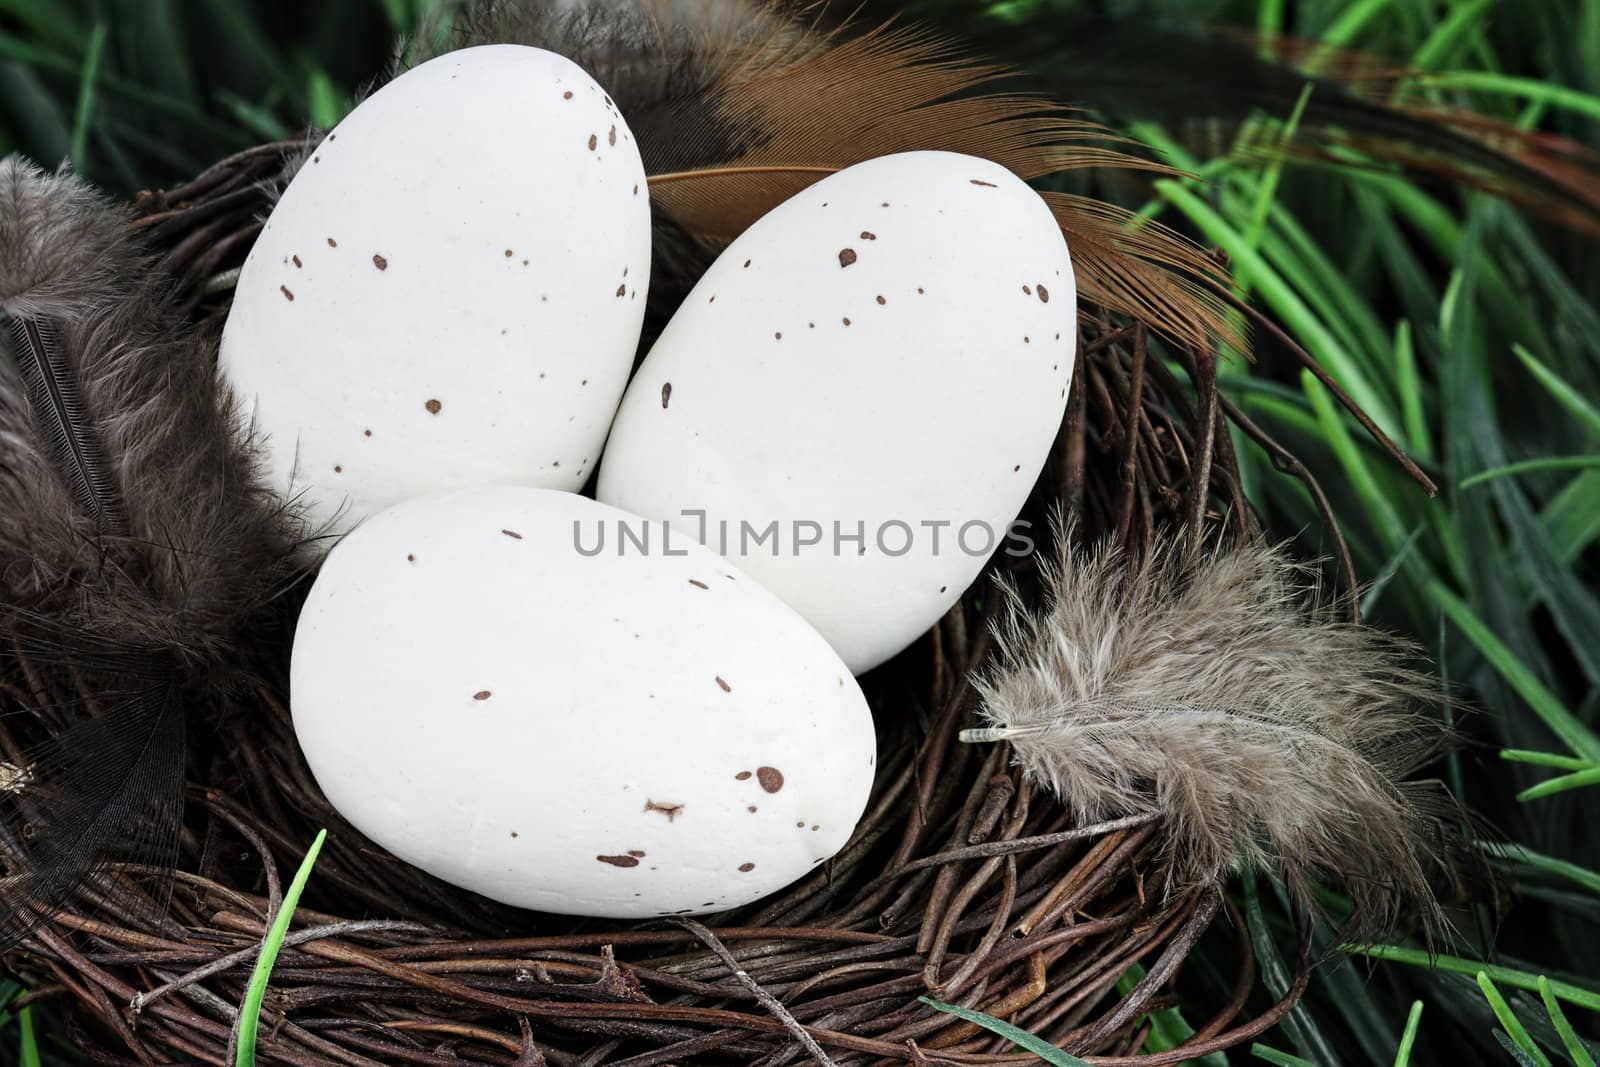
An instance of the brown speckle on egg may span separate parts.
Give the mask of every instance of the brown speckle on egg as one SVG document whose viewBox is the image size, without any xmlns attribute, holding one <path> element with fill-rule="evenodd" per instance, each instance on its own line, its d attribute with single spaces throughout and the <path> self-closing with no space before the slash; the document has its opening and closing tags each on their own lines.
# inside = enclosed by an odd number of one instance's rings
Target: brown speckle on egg
<svg viewBox="0 0 1600 1067">
<path fill-rule="evenodd" d="M 490 690 L 480 690 L 473 694 L 473 699 L 480 702 L 488 700 L 492 694 Z"/>
<path fill-rule="evenodd" d="M 503 253 L 504 258 L 512 258 L 514 254 L 513 248 L 506 248 Z"/>
<path fill-rule="evenodd" d="M 1014 473 L 1020 471 L 1020 464 L 1018 465 L 1014 465 L 1013 469 Z"/>
<path fill-rule="evenodd" d="M 510 837 L 514 839 L 519 838 L 519 833 L 516 831 L 510 831 Z"/>
<path fill-rule="evenodd" d="M 621 868 L 633 868 L 639 865 L 639 859 L 631 855 L 597 855 L 597 861 Z"/>
<path fill-rule="evenodd" d="M 364 436 L 369 438 L 373 435 L 371 429 L 365 429 L 364 432 Z"/>
<path fill-rule="evenodd" d="M 851 325 L 851 318 L 847 317 L 842 317 L 842 321 L 843 325 L 847 327 Z"/>
<path fill-rule="evenodd" d="M 925 290 L 921 287 L 917 287 L 916 291 L 918 295 L 924 295 Z"/>
<path fill-rule="evenodd" d="M 747 862 L 740 865 L 737 869 L 741 872 L 746 873 L 754 869 L 755 864 L 751 862 Z"/>
<path fill-rule="evenodd" d="M 414 554 L 410 554 L 408 553 L 406 557 L 408 562 L 415 562 L 415 558 Z"/>
<path fill-rule="evenodd" d="M 293 292 L 283 285 L 280 285 L 280 290 L 286 299 L 291 302 L 295 299 Z"/>
<path fill-rule="evenodd" d="M 424 405 L 425 409 L 431 414 L 437 415 L 442 409 L 442 404 L 438 399 L 430 398 Z"/>
<path fill-rule="evenodd" d="M 993 188 L 998 187 L 994 184 L 980 179 L 970 179 L 970 183 L 977 186 Z"/>
<path fill-rule="evenodd" d="M 783 335 L 782 335 L 781 331 L 775 331 L 774 336 L 775 340 L 781 340 Z"/>
<path fill-rule="evenodd" d="M 661 393 L 661 405 L 664 410 L 668 407 L 672 390 L 672 386 L 670 382 L 662 384 Z"/>
<path fill-rule="evenodd" d="M 337 248 L 337 242 L 332 236 L 326 238 L 329 248 Z"/>
<path fill-rule="evenodd" d="M 598 141 L 597 135 L 591 134 L 588 141 L 588 147 L 591 152 L 597 149 Z"/>
<path fill-rule="evenodd" d="M 875 234 L 869 231 L 862 231 L 860 234 L 860 238 L 864 240 L 875 240 L 877 239 Z"/>
<path fill-rule="evenodd" d="M 820 826 L 814 823 L 811 827 L 811 832 L 816 832 L 820 830 Z"/>
<path fill-rule="evenodd" d="M 707 590 L 710 588 L 707 584 L 695 579 L 689 579 L 688 583 L 702 590 Z"/>
<path fill-rule="evenodd" d="M 880 305 L 886 305 L 886 300 L 884 296 L 880 294 L 876 296 L 876 302 Z"/>
<path fill-rule="evenodd" d="M 375 253 L 372 257 L 372 261 L 374 265 L 378 270 L 383 271 L 387 269 L 388 263 L 387 259 L 380 254 Z"/>
<path fill-rule="evenodd" d="M 335 473 L 342 473 L 342 465 L 335 465 L 334 470 Z"/>
<path fill-rule="evenodd" d="M 292 261 L 297 268 L 302 268 L 303 266 L 301 259 L 296 255 L 291 256 Z"/>
<path fill-rule="evenodd" d="M 1044 284 L 1040 283 L 1037 287 L 1037 293 L 1041 302 L 1048 303 L 1049 299 L 1048 291 Z"/>
<path fill-rule="evenodd" d="M 784 782 L 784 777 L 781 771 L 773 767 L 767 766 L 757 768 L 756 775 L 759 784 L 767 793 L 776 793 L 782 789 Z"/>
<path fill-rule="evenodd" d="M 758 810 L 757 806 L 753 805 L 750 805 L 746 807 L 748 813 L 756 813 Z"/>
<path fill-rule="evenodd" d="M 620 284 L 615 292 L 615 296 L 619 298 L 623 297 L 626 293 L 626 284 Z"/>
<path fill-rule="evenodd" d="M 1032 289 L 1028 284 L 1023 284 L 1021 288 L 1024 294 L 1028 295 L 1032 295 Z"/>
<path fill-rule="evenodd" d="M 501 533 L 509 538 L 516 540 L 522 540 L 523 536 L 519 532 L 509 529 L 502 529 Z"/>
<path fill-rule="evenodd" d="M 804 828 L 806 824 L 802 821 L 798 821 L 796 824 L 797 828 Z"/>
<path fill-rule="evenodd" d="M 725 692 L 731 692 L 731 685 L 719 675 L 715 677 L 716 684 Z"/>
<path fill-rule="evenodd" d="M 642 850 L 633 849 L 628 851 L 627 855 L 637 858 L 644 858 L 647 854 Z"/>
<path fill-rule="evenodd" d="M 752 259 L 748 259 L 744 261 L 743 266 L 745 269 L 749 268 L 753 261 Z"/>
<path fill-rule="evenodd" d="M 617 138 L 615 126 L 611 126 L 608 135 L 608 144 L 615 146 Z"/>
<path fill-rule="evenodd" d="M 840 250 L 838 257 L 841 268 L 846 268 L 857 261 L 857 253 L 851 248 L 846 247 Z"/>
<path fill-rule="evenodd" d="M 571 90 L 568 90 L 563 93 L 563 99 L 568 100 L 572 98 L 574 94 Z"/>
<path fill-rule="evenodd" d="M 736 781 L 743 781 L 747 780 L 753 776 L 753 773 L 749 771 L 741 771 L 734 776 Z"/>
<path fill-rule="evenodd" d="M 676 803 L 661 803 L 647 799 L 643 811 L 659 813 L 665 815 L 670 824 L 673 820 L 684 811 L 684 805 Z"/>
</svg>

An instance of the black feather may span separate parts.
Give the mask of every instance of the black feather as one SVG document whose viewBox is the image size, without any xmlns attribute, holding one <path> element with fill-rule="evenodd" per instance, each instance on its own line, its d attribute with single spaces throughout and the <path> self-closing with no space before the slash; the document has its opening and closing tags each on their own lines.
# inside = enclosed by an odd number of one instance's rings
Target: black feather
<svg viewBox="0 0 1600 1067">
<path fill-rule="evenodd" d="M 50 175 L 15 157 L 0 162 L 0 301 L 13 342 L 0 357 L 0 677 L 42 727 L 0 797 L 5 879 L 0 888 L 0 939 L 13 940 L 64 902 L 96 865 L 114 858 L 170 865 L 184 780 L 186 711 L 225 708 L 284 624 L 278 596 L 302 574 L 300 525 L 261 483 L 251 442 L 215 372 L 216 336 L 186 323 L 151 255 L 133 238 L 129 215 L 68 174 Z"/>
<path fill-rule="evenodd" d="M 107 466 L 102 445 L 85 418 L 78 389 L 68 361 L 63 358 L 55 339 L 55 332 L 48 319 L 10 318 L 15 355 L 34 415 L 45 423 L 37 429 L 61 478 L 82 513 L 93 519 L 103 534 L 126 534 L 126 519 Z"/>
</svg>

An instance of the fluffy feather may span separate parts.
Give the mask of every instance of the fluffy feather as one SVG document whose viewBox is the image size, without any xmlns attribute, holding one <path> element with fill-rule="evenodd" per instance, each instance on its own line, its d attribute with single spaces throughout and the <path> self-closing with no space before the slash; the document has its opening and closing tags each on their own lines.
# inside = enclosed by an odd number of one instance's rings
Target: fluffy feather
<svg viewBox="0 0 1600 1067">
<path fill-rule="evenodd" d="M 1014 72 L 968 58 L 951 41 L 909 26 L 845 24 L 825 31 L 817 20 L 821 6 L 754 2 L 652 2 L 537 4 L 522 0 L 490 0 L 471 6 L 460 30 L 440 42 L 445 49 L 500 41 L 536 45 L 567 55 L 597 78 L 626 115 L 642 155 L 658 212 L 652 310 L 668 313 L 721 248 L 768 210 L 827 174 L 876 156 L 925 148 L 985 156 L 1029 180 L 1083 168 L 1128 168 L 1168 174 L 1168 168 L 1118 149 L 1119 138 L 1062 105 L 996 88 Z M 1081 235 L 1096 234 L 1092 253 L 1074 262 L 1084 296 L 1196 346 L 1221 336 L 1243 346 L 1227 318 L 1224 273 L 1195 246 L 1169 229 L 1146 229 L 1136 240 L 1106 231 L 1103 212 L 1082 210 L 1090 202 L 1061 197 L 1051 204 L 1076 256 Z M 413 47 L 413 61 L 435 54 L 432 48 Z"/>
<path fill-rule="evenodd" d="M 1434 680 L 1405 666 L 1415 650 L 1382 632 L 1348 622 L 1321 598 L 1308 571 L 1271 546 L 1190 551 L 1172 542 L 1133 568 L 1118 548 L 1074 551 L 1069 533 L 1042 577 L 1047 593 L 1042 611 L 1031 610 L 1014 588 L 1005 588 L 1007 608 L 996 630 L 998 659 L 978 684 L 988 728 L 965 731 L 964 741 L 1009 740 L 1025 773 L 1054 792 L 1083 823 L 1135 813 L 1161 817 L 1179 887 L 1213 885 L 1237 867 L 1272 871 L 1305 900 L 1312 882 L 1332 879 L 1351 893 L 1357 926 L 1380 930 L 1408 907 L 1419 907 L 1430 931 L 1442 922 L 1428 879 L 1446 853 L 1437 787 L 1404 780 L 1439 754 L 1447 735 L 1423 709 L 1440 697 Z"/>
<path fill-rule="evenodd" d="M 55 721 L 54 739 L 27 757 L 25 785 L 0 814 L 8 854 L 0 939 L 14 938 L 62 899 L 96 863 L 126 845 L 146 859 L 170 850 L 183 777 L 183 715 L 186 708 L 224 706 L 234 680 L 251 665 L 240 649 L 263 622 L 263 610 L 296 577 L 296 523 L 256 478 L 252 452 L 215 378 L 215 337 L 190 331 L 169 300 L 168 283 L 129 234 L 129 216 L 68 174 L 49 175 L 14 156 L 0 162 L 0 300 L 13 342 L 0 356 L 0 625 L 0 671 L 30 680 L 36 705 Z"/>
</svg>

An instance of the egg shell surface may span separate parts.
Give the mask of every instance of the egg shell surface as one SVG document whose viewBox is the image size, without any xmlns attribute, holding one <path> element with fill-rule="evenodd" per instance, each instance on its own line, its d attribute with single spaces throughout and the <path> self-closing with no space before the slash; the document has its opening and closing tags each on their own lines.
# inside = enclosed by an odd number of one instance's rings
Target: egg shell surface
<svg viewBox="0 0 1600 1067">
<path fill-rule="evenodd" d="M 414 499 L 376 515 L 343 539 L 327 558 L 300 617 L 291 662 L 293 727 L 317 781 L 335 807 L 370 839 L 431 874 L 504 903 L 550 912 L 628 918 L 720 911 L 759 899 L 810 872 L 845 845 L 864 809 L 874 774 L 875 744 L 871 711 L 843 662 L 804 620 L 733 566 L 679 534 L 580 496 L 551 490 L 498 486 Z"/>
<path fill-rule="evenodd" d="M 276 205 L 243 266 L 221 344 L 220 369 L 264 439 L 267 471 L 276 490 L 299 501 L 317 526 L 342 532 L 371 512 L 418 494 L 496 482 L 576 490 L 593 471 L 637 349 L 651 258 L 649 198 L 637 145 L 614 104 L 588 74 L 563 56 L 531 47 L 495 44 L 448 53 L 402 74 L 358 106 L 314 148 Z"/>
<path fill-rule="evenodd" d="M 622 403 L 603 458 L 597 496 L 626 510 L 672 522 L 730 558 L 811 621 L 857 673 L 885 661 L 930 627 L 964 593 L 993 551 L 1026 551 L 1026 531 L 1007 536 L 1050 451 L 1065 409 L 1075 354 L 1076 294 L 1068 248 L 1044 201 L 1025 183 L 995 163 L 954 153 L 915 152 L 872 159 L 819 181 L 765 215 L 726 249 L 687 298 L 641 365 Z"/>
</svg>

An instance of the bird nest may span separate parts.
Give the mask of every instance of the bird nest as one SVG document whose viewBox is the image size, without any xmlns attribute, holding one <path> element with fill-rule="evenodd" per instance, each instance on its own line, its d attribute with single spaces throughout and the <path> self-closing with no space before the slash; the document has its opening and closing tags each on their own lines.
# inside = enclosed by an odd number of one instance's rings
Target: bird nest
<svg viewBox="0 0 1600 1067">
<path fill-rule="evenodd" d="M 230 1062 L 230 1038 L 265 928 L 281 903 L 284 872 L 295 868 L 319 827 L 329 835 L 270 981 L 257 1051 L 260 1061 L 290 1064 L 610 1064 L 860 1062 L 998 1065 L 1037 1062 L 1006 1039 L 925 1003 L 924 997 L 983 1011 L 1094 1063 L 1174 1064 L 1243 1042 L 1269 1027 L 1296 1002 L 1309 968 L 1309 920 L 1299 915 L 1296 977 L 1276 1004 L 1256 993 L 1254 952 L 1237 915 L 1211 936 L 1238 942 L 1233 993 L 1175 1049 L 1135 1057 L 1191 950 L 1227 905 L 1218 888 L 1169 885 L 1160 825 L 1144 816 L 1087 826 L 1013 767 L 1009 745 L 962 745 L 956 734 L 974 721 L 972 677 L 991 649 L 992 573 L 986 575 L 914 648 L 862 679 L 876 718 L 881 758 L 868 811 L 844 851 L 786 890 L 748 907 L 704 919 L 613 923 L 515 911 L 440 882 L 388 854 L 346 823 L 319 792 L 296 743 L 287 706 L 288 625 L 262 643 L 255 685 L 191 729 L 189 782 L 176 877 L 133 864 L 106 865 L 4 961 L 36 1000 L 49 999 L 81 1049 L 99 1063 Z M 1219 394 L 1211 354 L 1168 343 L 1156 359 L 1141 328 L 1085 308 L 1067 417 L 1024 516 L 1043 528 L 1060 506 L 1086 535 L 1116 537 L 1136 560 L 1173 532 L 1243 542 L 1260 535 L 1242 490 L 1228 431 L 1231 422 L 1289 472 L 1310 480 L 1303 467 Z M 259 147 L 224 161 L 182 186 L 140 196 L 136 226 L 162 252 L 193 320 L 219 322 L 235 275 L 301 142 Z M 16 768 L 74 697 L 71 671 L 33 669 L 19 646 L 0 682 L 2 757 Z M 1035 561 L 999 554 L 994 562 L 1029 593 Z M 1136 963 L 1145 977 L 1118 986 Z M 0 842 L 14 865 L 19 843 Z"/>
</svg>

